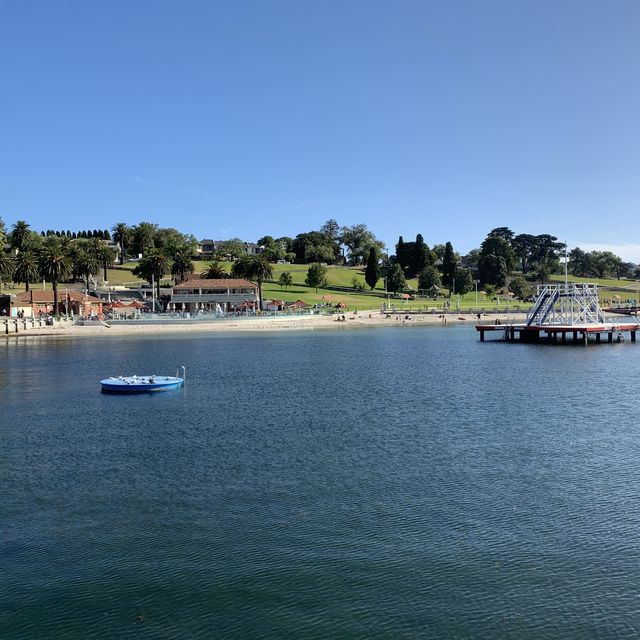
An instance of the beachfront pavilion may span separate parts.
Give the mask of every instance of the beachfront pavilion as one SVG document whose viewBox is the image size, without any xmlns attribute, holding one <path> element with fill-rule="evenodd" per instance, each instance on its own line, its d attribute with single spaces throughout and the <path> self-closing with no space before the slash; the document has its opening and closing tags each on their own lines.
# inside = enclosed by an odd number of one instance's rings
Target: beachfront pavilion
<svg viewBox="0 0 640 640">
<path fill-rule="evenodd" d="M 60 314 L 81 317 L 101 316 L 103 312 L 103 300 L 76 290 L 67 290 L 58 288 L 58 310 Z M 54 305 L 53 290 L 31 290 L 16 295 L 11 302 L 11 316 L 17 316 L 17 312 L 21 311 L 24 317 L 32 317 L 36 318 L 41 315 L 49 315 L 53 313 Z"/>
<path fill-rule="evenodd" d="M 243 279 L 209 279 L 191 278 L 173 287 L 169 305 L 169 311 L 179 311 L 196 312 L 200 311 L 215 312 L 219 310 L 223 312 L 231 311 L 248 301 L 257 304 L 258 298 L 258 287 L 253 283 Z"/>
</svg>

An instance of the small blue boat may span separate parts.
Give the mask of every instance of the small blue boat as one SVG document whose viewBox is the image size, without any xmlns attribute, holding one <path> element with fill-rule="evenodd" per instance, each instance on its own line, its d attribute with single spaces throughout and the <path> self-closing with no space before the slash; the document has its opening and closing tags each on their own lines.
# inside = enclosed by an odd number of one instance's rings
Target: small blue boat
<svg viewBox="0 0 640 640">
<path fill-rule="evenodd" d="M 111 377 L 100 381 L 102 392 L 107 393 L 124 394 L 143 393 L 173 390 L 183 387 L 185 382 L 185 367 L 182 365 L 182 377 L 178 376 L 179 371 L 176 371 L 176 376 L 160 376 L 156 375 L 140 376 L 127 376 Z"/>
</svg>

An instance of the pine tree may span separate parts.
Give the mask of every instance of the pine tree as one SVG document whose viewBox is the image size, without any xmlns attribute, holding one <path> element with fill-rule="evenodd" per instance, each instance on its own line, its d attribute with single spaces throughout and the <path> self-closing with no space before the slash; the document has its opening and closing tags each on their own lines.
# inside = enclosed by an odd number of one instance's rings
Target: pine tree
<svg viewBox="0 0 640 640">
<path fill-rule="evenodd" d="M 417 234 L 416 240 L 413 247 L 410 264 L 410 269 L 413 274 L 418 275 L 430 262 L 430 258 L 431 256 L 429 248 L 424 241 L 422 234 Z"/>
<path fill-rule="evenodd" d="M 457 262 L 451 242 L 447 242 L 445 246 L 445 251 L 442 268 L 443 273 L 442 282 L 447 288 L 451 289 L 453 284 L 453 279 L 455 278 L 456 262 Z"/>
<path fill-rule="evenodd" d="M 381 275 L 378 263 L 378 258 L 376 249 L 372 246 L 370 249 L 365 273 L 365 280 L 372 290 L 374 289 Z"/>
<path fill-rule="evenodd" d="M 397 244 L 396 245 L 396 263 L 400 265 L 403 270 L 406 267 L 408 262 L 404 242 L 401 235 Z"/>
</svg>

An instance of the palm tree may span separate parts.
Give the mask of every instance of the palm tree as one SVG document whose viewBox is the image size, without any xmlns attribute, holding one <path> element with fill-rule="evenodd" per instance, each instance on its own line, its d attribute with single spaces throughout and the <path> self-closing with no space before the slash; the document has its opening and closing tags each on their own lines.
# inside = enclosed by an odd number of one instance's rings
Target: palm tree
<svg viewBox="0 0 640 640">
<path fill-rule="evenodd" d="M 213 260 L 208 264 L 206 268 L 201 271 L 200 276 L 201 278 L 210 279 L 221 279 L 230 277 L 228 273 L 222 264 L 219 260 Z"/>
<path fill-rule="evenodd" d="M 85 278 L 87 291 L 89 290 L 91 277 L 97 274 L 100 268 L 100 262 L 89 246 L 85 246 L 80 248 L 77 259 L 76 266 L 79 275 L 83 276 Z"/>
<path fill-rule="evenodd" d="M 29 291 L 29 283 L 36 280 L 39 274 L 38 261 L 37 255 L 29 248 L 18 253 L 15 259 L 15 267 L 13 275 L 13 281 L 16 283 L 25 283 L 25 291 Z"/>
<path fill-rule="evenodd" d="M 52 284 L 54 300 L 53 314 L 58 316 L 58 283 L 69 275 L 70 267 L 70 262 L 68 256 L 62 249 L 60 242 L 56 239 L 52 239 L 43 245 L 39 257 L 39 265 L 40 275 L 44 278 L 49 280 Z"/>
<path fill-rule="evenodd" d="M 178 278 L 181 282 L 185 280 L 187 275 L 194 273 L 195 270 L 191 258 L 191 250 L 187 247 L 179 247 L 173 254 L 172 258 L 173 260 L 171 268 L 171 273 L 178 284 Z"/>
<path fill-rule="evenodd" d="M 108 275 L 107 271 L 109 266 L 113 264 L 115 258 L 113 250 L 101 240 L 95 238 L 91 241 L 89 250 L 91 251 L 103 268 L 103 278 L 105 282 L 108 281 Z"/>
<path fill-rule="evenodd" d="M 124 264 L 126 246 L 128 242 L 130 236 L 131 230 L 126 223 L 120 222 L 115 225 L 112 229 L 113 233 L 113 240 L 118 243 L 120 250 L 120 265 Z"/>
<path fill-rule="evenodd" d="M 2 281 L 5 277 L 10 280 L 13 276 L 14 270 L 14 261 L 10 254 L 4 252 L 0 247 L 0 291 L 2 288 Z"/>
<path fill-rule="evenodd" d="M 11 248 L 21 251 L 27 239 L 31 233 L 29 224 L 23 220 L 18 220 L 13 226 L 10 235 L 10 240 Z"/>
<path fill-rule="evenodd" d="M 273 266 L 268 261 L 265 256 L 259 255 L 247 255 L 237 259 L 232 268 L 233 275 L 256 281 L 258 285 L 259 293 L 259 308 L 262 309 L 262 284 L 264 280 L 272 279 L 273 275 Z"/>
<path fill-rule="evenodd" d="M 148 252 L 140 261 L 138 266 L 132 271 L 133 275 L 143 278 L 152 284 L 155 279 L 157 290 L 157 298 L 160 299 L 160 279 L 169 272 L 171 268 L 171 261 L 161 249 L 155 249 Z"/>
</svg>

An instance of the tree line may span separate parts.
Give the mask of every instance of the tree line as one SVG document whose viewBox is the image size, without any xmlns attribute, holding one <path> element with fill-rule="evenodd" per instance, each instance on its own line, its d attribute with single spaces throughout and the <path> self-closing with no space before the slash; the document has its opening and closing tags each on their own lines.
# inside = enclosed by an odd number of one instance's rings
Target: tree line
<svg viewBox="0 0 640 640">
<path fill-rule="evenodd" d="M 364 267 L 365 282 L 373 290 L 383 278 L 387 292 L 407 291 L 407 279 L 416 278 L 418 291 L 435 294 L 444 287 L 451 294 L 465 294 L 477 286 L 489 292 L 507 286 L 520 298 L 532 294 L 532 283 L 547 281 L 550 275 L 562 271 L 561 257 L 568 256 L 568 269 L 574 276 L 593 277 L 640 277 L 640 268 L 608 251 L 586 251 L 576 248 L 567 253 L 567 246 L 551 234 L 517 234 L 507 227 L 499 227 L 491 230 L 478 248 L 460 256 L 449 242 L 429 247 L 421 233 L 411 242 L 400 236 L 391 255 L 364 223 L 341 227 L 335 219 L 329 219 L 318 229 L 301 233 L 294 237 L 263 236 L 257 242 L 261 249 L 261 264 L 282 261 L 311 265 L 306 278 L 307 285 L 319 288 L 327 283 L 327 264 L 357 265 Z M 102 267 L 106 281 L 106 269 L 117 261 L 122 264 L 131 256 L 140 261 L 132 273 L 159 286 L 161 278 L 170 273 L 179 282 L 194 273 L 193 258 L 197 255 L 198 243 L 195 236 L 145 221 L 132 225 L 117 222 L 111 230 L 85 230 L 76 232 L 56 230 L 34 232 L 26 221 L 18 220 L 9 231 L 0 218 L 0 246 L 9 250 L 0 252 L 0 277 L 28 287 L 28 282 L 42 276 L 42 256 L 53 246 L 58 247 L 69 269 L 60 271 L 72 279 L 82 278 L 88 282 Z M 246 243 L 236 238 L 221 243 L 205 273 L 222 272 L 222 260 L 246 258 Z M 288 286 L 290 275 L 286 274 L 280 286 Z M 117 245 L 117 257 L 109 245 L 111 241 Z"/>
</svg>

